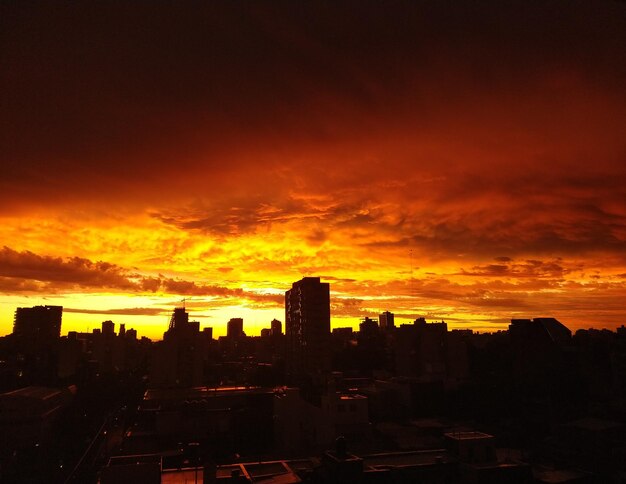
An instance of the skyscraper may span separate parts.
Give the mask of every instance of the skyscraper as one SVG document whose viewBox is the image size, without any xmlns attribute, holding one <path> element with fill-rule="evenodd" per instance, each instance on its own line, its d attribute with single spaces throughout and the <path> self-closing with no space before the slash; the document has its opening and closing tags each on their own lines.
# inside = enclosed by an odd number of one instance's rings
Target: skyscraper
<svg viewBox="0 0 626 484">
<path fill-rule="evenodd" d="M 155 387 L 166 387 L 170 386 L 187 387 L 200 385 L 203 380 L 203 365 L 208 339 L 199 332 L 199 321 L 189 321 L 189 316 L 184 307 L 174 309 L 168 329 L 164 334 L 163 341 L 156 343 L 154 351 L 154 357 L 152 361 L 150 379 L 151 385 Z"/>
<path fill-rule="evenodd" d="M 107 321 L 102 322 L 102 334 L 105 335 L 111 336 L 115 336 L 115 323 L 109 320 Z"/>
<path fill-rule="evenodd" d="M 26 377 L 41 384 L 47 384 L 54 379 L 57 371 L 58 351 L 63 307 L 59 306 L 36 306 L 31 308 L 16 308 L 15 315 L 13 333 L 15 348 L 19 356 L 20 369 Z"/>
<path fill-rule="evenodd" d="M 394 319 L 394 314 L 388 311 L 385 311 L 379 315 L 379 325 L 380 329 L 385 331 L 389 331 L 393 330 L 395 326 Z"/>
<path fill-rule="evenodd" d="M 277 337 L 282 335 L 282 322 L 276 319 L 271 320 L 271 328 L 270 332 L 271 336 Z"/>
<path fill-rule="evenodd" d="M 231 318 L 227 324 L 227 338 L 232 339 L 236 339 L 246 335 L 243 331 L 243 318 Z"/>
<path fill-rule="evenodd" d="M 292 288 L 285 293 L 285 302 L 287 349 L 287 371 L 294 376 L 314 376 L 330 370 L 330 305 L 329 284 L 320 282 L 320 277 L 306 277 L 299 281 L 292 284 Z"/>
<path fill-rule="evenodd" d="M 13 333 L 21 337 L 42 341 L 55 339 L 60 337 L 62 314 L 63 307 L 59 306 L 36 306 L 31 308 L 17 308 L 15 313 Z"/>
</svg>

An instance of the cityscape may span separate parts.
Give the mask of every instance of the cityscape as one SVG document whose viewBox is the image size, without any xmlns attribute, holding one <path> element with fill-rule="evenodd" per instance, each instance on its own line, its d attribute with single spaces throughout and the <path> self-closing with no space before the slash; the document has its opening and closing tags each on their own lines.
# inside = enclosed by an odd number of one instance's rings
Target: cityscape
<svg viewBox="0 0 626 484">
<path fill-rule="evenodd" d="M 69 332 L 61 337 L 63 307 L 41 306 L 16 308 L 13 332 L 0 340 L 0 428 L 1 432 L 0 477 L 1 482 L 129 483 L 244 482 L 414 482 L 451 483 L 620 482 L 626 471 L 626 326 L 613 331 L 592 329 L 573 332 L 555 318 L 512 319 L 507 331 L 477 333 L 468 329 L 449 329 L 446 323 L 418 318 L 411 324 L 397 324 L 391 310 L 361 321 L 357 332 L 351 327 L 330 328 L 330 284 L 317 277 L 303 277 L 285 293 L 285 322 L 273 319 L 259 336 L 246 336 L 243 318 L 230 318 L 226 335 L 214 340 L 211 327 L 200 328 L 184 306 L 175 308 L 161 341 L 153 341 L 108 319 L 90 333 Z"/>
<path fill-rule="evenodd" d="M 0 484 L 366 483 L 483 484 L 626 484 L 626 0 L 372 0 L 156 1 L 74 2 L 50 1 L 0 1 Z"/>
</svg>

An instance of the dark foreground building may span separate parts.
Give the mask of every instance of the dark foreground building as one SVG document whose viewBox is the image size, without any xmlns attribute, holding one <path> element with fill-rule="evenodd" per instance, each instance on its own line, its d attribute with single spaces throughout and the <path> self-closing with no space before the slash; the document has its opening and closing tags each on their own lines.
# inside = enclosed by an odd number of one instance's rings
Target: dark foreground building
<svg viewBox="0 0 626 484">
<path fill-rule="evenodd" d="M 290 375 L 297 378 L 305 376 L 314 378 L 330 370 L 331 366 L 330 341 L 330 301 L 329 284 L 320 282 L 320 277 L 306 277 L 299 281 L 292 284 L 292 288 L 285 293 L 285 301 L 286 333 L 287 347 L 287 370 Z"/>
</svg>

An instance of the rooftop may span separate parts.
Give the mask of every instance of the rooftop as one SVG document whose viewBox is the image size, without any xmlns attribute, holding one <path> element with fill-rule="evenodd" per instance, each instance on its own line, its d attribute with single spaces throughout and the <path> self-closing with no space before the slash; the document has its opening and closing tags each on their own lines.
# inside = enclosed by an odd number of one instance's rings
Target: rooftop
<svg viewBox="0 0 626 484">
<path fill-rule="evenodd" d="M 201 399 L 218 395 L 256 393 L 273 393 L 275 389 L 271 388 L 254 386 L 230 386 L 228 387 L 204 387 L 182 388 L 148 389 L 144 395 L 144 401 L 157 400 L 178 400 Z"/>
<path fill-rule="evenodd" d="M 61 391 L 55 388 L 51 388 L 35 386 L 31 386 L 4 393 L 0 396 L 6 397 L 19 398 L 26 398 L 38 400 L 46 400 L 57 396 L 61 394 Z"/>
<path fill-rule="evenodd" d="M 459 432 L 450 432 L 443 435 L 448 438 L 455 440 L 470 440 L 489 439 L 493 439 L 494 437 L 488 434 L 476 431 L 461 431 Z"/>
<path fill-rule="evenodd" d="M 434 449 L 436 450 L 419 451 L 384 453 L 371 455 L 363 457 L 364 466 L 376 469 L 388 467 L 407 467 L 423 465 L 431 465 L 437 463 L 442 463 L 451 462 L 452 460 L 446 450 L 440 449 Z"/>
</svg>

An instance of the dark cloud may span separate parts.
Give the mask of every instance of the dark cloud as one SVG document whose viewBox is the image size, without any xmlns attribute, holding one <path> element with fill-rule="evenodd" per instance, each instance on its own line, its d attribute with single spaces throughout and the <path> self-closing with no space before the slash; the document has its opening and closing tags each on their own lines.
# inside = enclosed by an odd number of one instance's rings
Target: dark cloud
<svg viewBox="0 0 626 484">
<path fill-rule="evenodd" d="M 553 175 L 533 180 L 524 177 L 503 180 L 488 174 L 477 184 L 459 179 L 450 179 L 449 184 L 433 190 L 416 205 L 406 204 L 400 209 L 404 211 L 402 228 L 394 237 L 385 232 L 384 240 L 366 239 L 363 244 L 370 247 L 392 248 L 415 247 L 424 255 L 436 259 L 453 257 L 488 258 L 495 253 L 506 253 L 512 256 L 521 256 L 535 254 L 544 256 L 600 253 L 623 254 L 626 241 L 626 178 L 626 172 L 622 175 L 582 178 L 556 179 Z M 505 263 L 512 258 L 503 256 L 496 259 L 499 263 Z"/>
<path fill-rule="evenodd" d="M 335 317 L 339 316 L 362 317 L 369 315 L 369 312 L 363 308 L 364 301 L 362 299 L 345 297 L 333 297 L 331 301 L 331 315 Z"/>
<path fill-rule="evenodd" d="M 462 301 L 473 306 L 484 307 L 491 307 L 500 308 L 509 311 L 518 310 L 523 308 L 527 308 L 530 306 L 528 302 L 523 300 L 514 298 L 492 297 L 488 298 L 464 298 Z"/>
<path fill-rule="evenodd" d="M 0 252 L 0 291 L 7 293 L 54 293 L 64 290 L 86 291 L 91 290 L 110 290 L 127 293 L 162 293 L 186 296 L 198 296 L 242 299 L 269 307 L 283 306 L 284 302 L 284 295 L 245 291 L 240 288 L 232 288 L 161 276 L 155 277 L 144 276 L 128 270 L 114 264 L 99 261 L 93 262 L 87 259 L 74 257 L 64 259 L 59 257 L 41 256 L 28 251 L 19 252 L 5 246 Z"/>
<path fill-rule="evenodd" d="M 90 314 L 105 315 L 124 315 L 133 316 L 137 315 L 148 316 L 152 316 L 164 314 L 168 314 L 172 311 L 158 308 L 147 308 L 143 307 L 127 308 L 109 309 L 105 310 L 72 308 L 64 307 L 62 311 L 70 313 Z"/>
<path fill-rule="evenodd" d="M 571 269 L 565 269 L 561 264 L 561 260 L 550 261 L 530 260 L 515 262 L 510 259 L 508 264 L 489 264 L 482 266 L 474 266 L 470 271 L 463 270 L 458 274 L 463 275 L 486 277 L 529 278 L 555 278 L 560 279 L 571 271 Z"/>
<path fill-rule="evenodd" d="M 228 197 L 216 200 L 212 204 L 204 203 L 198 203 L 194 206 L 160 212 L 153 211 L 151 216 L 166 224 L 175 226 L 183 230 L 208 232 L 220 236 L 240 235 L 253 232 L 260 228 L 295 219 L 312 218 L 320 218 L 324 216 L 324 212 L 308 204 L 304 201 L 292 198 L 274 201 L 256 196 L 251 196 L 247 198 L 232 199 Z"/>
<path fill-rule="evenodd" d="M 8 294 L 15 293 L 36 293 L 41 289 L 41 285 L 35 281 L 29 280 L 17 279 L 10 277 L 0 277 L 0 293 Z"/>
<path fill-rule="evenodd" d="M 453 120 L 457 119 L 470 135 L 484 124 L 484 132 L 496 131 L 474 144 L 500 149 L 514 133 L 517 148 L 535 140 L 549 146 L 565 140 L 561 129 L 588 126 L 589 135 L 567 133 L 567 141 L 575 145 L 604 129 L 601 146 L 613 147 L 619 119 L 600 115 L 581 101 L 586 91 L 602 93 L 606 103 L 623 98 L 626 58 L 623 47 L 626 24 L 626 8 L 620 2 L 559 2 L 550 6 L 513 1 L 460 5 L 399 1 L 390 5 L 345 3 L 248 5 L 217 2 L 192 8 L 134 3 L 113 5 L 81 4 L 50 5 L 15 2 L 1 6 L 2 55 L 0 147 L 3 153 L 2 200 L 12 206 L 78 199 L 110 199 L 106 186 L 131 198 L 160 194 L 170 198 L 193 187 L 194 195 L 237 186 L 239 169 L 254 173 L 256 188 L 263 172 L 305 165 L 311 173 L 317 170 L 305 159 L 320 146 L 327 162 L 313 178 L 329 187 L 372 175 L 372 167 L 363 167 L 363 153 L 369 153 L 368 165 L 378 164 L 377 173 L 394 173 L 395 161 L 410 139 L 418 140 L 403 158 L 414 159 L 429 146 L 422 141 L 433 138 L 452 146 L 465 142 Z M 468 149 L 461 162 L 421 161 L 425 173 L 477 162 Z"/>
<path fill-rule="evenodd" d="M 0 276 L 14 279 L 35 281 L 65 285 L 74 285 L 87 288 L 110 288 L 120 290 L 126 290 L 135 288 L 135 282 L 131 281 L 128 272 L 116 265 L 101 261 L 93 262 L 84 258 L 75 257 L 63 259 L 59 257 L 41 256 L 28 251 L 18 252 L 5 246 L 0 252 Z"/>
</svg>

